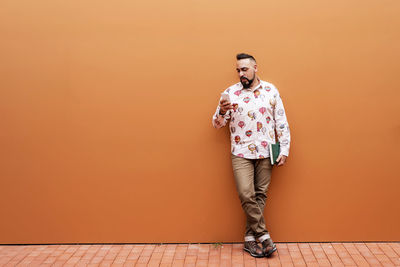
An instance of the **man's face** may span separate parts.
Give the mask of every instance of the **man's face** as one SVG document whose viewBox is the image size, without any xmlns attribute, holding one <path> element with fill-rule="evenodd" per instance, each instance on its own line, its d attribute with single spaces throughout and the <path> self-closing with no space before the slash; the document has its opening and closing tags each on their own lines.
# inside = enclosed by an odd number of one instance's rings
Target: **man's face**
<svg viewBox="0 0 400 267">
<path fill-rule="evenodd" d="M 257 66 L 255 62 L 249 58 L 245 58 L 247 59 L 242 59 L 237 61 L 236 65 L 236 69 L 238 73 L 240 81 L 242 84 L 244 88 L 249 88 L 252 84 L 255 78 L 255 75 L 257 71 Z"/>
</svg>

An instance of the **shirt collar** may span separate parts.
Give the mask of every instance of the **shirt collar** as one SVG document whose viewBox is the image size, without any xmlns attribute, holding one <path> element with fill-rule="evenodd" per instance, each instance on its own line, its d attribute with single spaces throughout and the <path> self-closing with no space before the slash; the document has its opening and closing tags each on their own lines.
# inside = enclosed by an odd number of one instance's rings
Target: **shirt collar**
<svg viewBox="0 0 400 267">
<path fill-rule="evenodd" d="M 260 79 L 259 78 L 259 83 L 254 89 L 244 88 L 242 84 L 241 83 L 240 81 L 239 84 L 241 88 L 241 90 L 248 90 L 252 92 L 253 92 L 258 89 L 265 88 L 264 82 Z"/>
</svg>

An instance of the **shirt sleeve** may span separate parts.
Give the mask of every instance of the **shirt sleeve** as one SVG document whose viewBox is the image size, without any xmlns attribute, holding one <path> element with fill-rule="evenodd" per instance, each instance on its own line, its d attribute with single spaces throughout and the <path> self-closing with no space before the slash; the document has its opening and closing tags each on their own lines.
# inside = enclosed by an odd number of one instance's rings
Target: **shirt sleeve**
<svg viewBox="0 0 400 267">
<path fill-rule="evenodd" d="M 212 122 L 213 127 L 219 129 L 217 128 L 221 128 L 225 126 L 227 122 L 230 118 L 230 110 L 227 111 L 225 115 L 220 115 L 219 113 L 220 109 L 219 104 L 218 105 L 215 114 L 213 115 Z M 220 102 L 222 98 L 223 97 L 221 97 L 218 103 Z"/>
<path fill-rule="evenodd" d="M 276 102 L 275 111 L 274 109 L 275 124 L 277 136 L 280 143 L 280 155 L 289 156 L 290 142 L 291 139 L 289 125 L 287 119 L 286 114 L 282 100 L 278 91 L 277 90 L 277 94 L 275 98 Z"/>
</svg>

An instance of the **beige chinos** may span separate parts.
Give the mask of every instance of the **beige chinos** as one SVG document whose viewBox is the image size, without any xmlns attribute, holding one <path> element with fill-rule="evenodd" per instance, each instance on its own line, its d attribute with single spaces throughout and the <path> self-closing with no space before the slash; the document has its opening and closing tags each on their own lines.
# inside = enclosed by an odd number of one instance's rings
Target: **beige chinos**
<svg viewBox="0 0 400 267">
<path fill-rule="evenodd" d="M 265 220 L 263 215 L 267 196 L 267 192 L 271 179 L 272 166 L 270 162 L 270 158 L 260 159 L 248 159 L 236 156 L 231 154 L 232 165 L 238 194 L 243 209 L 246 215 L 246 220 L 245 241 L 249 241 L 257 239 L 261 242 L 270 237 L 265 225 Z"/>
</svg>

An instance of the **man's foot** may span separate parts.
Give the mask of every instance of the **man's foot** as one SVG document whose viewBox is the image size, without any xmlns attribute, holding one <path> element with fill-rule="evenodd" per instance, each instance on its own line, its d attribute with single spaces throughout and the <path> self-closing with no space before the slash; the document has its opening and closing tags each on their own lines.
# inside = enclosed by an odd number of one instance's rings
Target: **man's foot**
<svg viewBox="0 0 400 267">
<path fill-rule="evenodd" d="M 264 254 L 262 249 L 258 246 L 256 241 L 245 241 L 244 244 L 244 251 L 248 252 L 251 256 L 258 258 L 264 257 Z"/>
<path fill-rule="evenodd" d="M 270 257 L 277 249 L 274 243 L 270 237 L 262 242 L 262 250 L 265 257 Z"/>
</svg>

